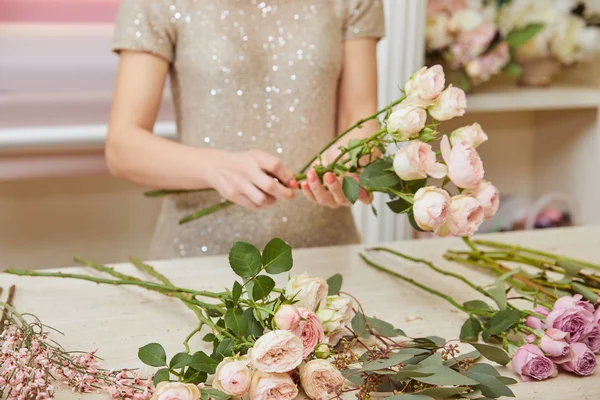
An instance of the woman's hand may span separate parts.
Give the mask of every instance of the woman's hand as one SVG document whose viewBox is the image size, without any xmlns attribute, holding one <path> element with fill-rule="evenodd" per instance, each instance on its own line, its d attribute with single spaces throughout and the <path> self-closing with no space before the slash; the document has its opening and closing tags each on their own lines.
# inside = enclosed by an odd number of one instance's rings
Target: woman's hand
<svg viewBox="0 0 600 400">
<path fill-rule="evenodd" d="M 337 177 L 332 173 L 326 173 L 323 178 L 324 183 L 321 183 L 318 176 L 314 170 L 310 170 L 307 174 L 307 180 L 301 183 L 301 188 L 305 196 L 312 202 L 335 209 L 341 207 L 348 207 L 352 204 L 344 195 L 342 187 L 342 177 Z M 372 201 L 370 194 L 361 188 L 359 195 L 359 201 L 365 204 L 370 204 Z M 354 174 L 349 175 L 359 182 L 359 178 Z"/>
<path fill-rule="evenodd" d="M 298 189 L 298 185 L 294 178 L 293 173 L 283 166 L 281 160 L 267 153 L 256 150 L 252 150 L 239 153 L 225 152 L 219 151 L 211 154 L 211 162 L 212 166 L 210 176 L 205 177 L 210 186 L 216 190 L 225 198 L 246 208 L 255 210 L 272 205 L 278 200 L 290 200 L 296 198 L 293 189 Z"/>
</svg>

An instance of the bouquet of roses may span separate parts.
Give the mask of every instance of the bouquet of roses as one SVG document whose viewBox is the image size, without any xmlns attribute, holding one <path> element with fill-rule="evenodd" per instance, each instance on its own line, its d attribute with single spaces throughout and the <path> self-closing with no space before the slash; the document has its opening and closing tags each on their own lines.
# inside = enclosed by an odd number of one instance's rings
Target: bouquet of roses
<svg viewBox="0 0 600 400">
<path fill-rule="evenodd" d="M 434 231 L 441 236 L 451 234 L 465 236 L 471 236 L 484 220 L 492 217 L 498 208 L 498 191 L 492 184 L 484 180 L 484 169 L 476 148 L 488 138 L 478 123 L 461 128 L 441 138 L 441 161 L 430 143 L 440 139 L 439 121 L 446 121 L 464 115 L 467 103 L 464 91 L 451 85 L 446 88 L 444 71 L 440 65 L 424 68 L 414 74 L 406 85 L 403 97 L 371 116 L 361 120 L 337 137 L 324 149 L 307 163 L 295 177 L 299 182 L 306 178 L 305 172 L 319 160 L 324 151 L 337 144 L 346 134 L 384 113 L 381 129 L 369 137 L 361 140 L 350 140 L 347 146 L 339 146 L 339 156 L 328 165 L 318 165 L 314 168 L 320 177 L 331 171 L 339 176 L 356 173 L 360 174 L 359 182 L 347 175 L 343 181 L 343 191 L 348 200 L 353 204 L 357 201 L 361 189 L 367 192 L 381 192 L 390 195 L 389 208 L 397 214 L 407 214 L 414 228 L 427 231 Z M 233 205 L 229 200 L 183 217 L 180 223 L 186 223 Z M 191 191 L 159 191 L 146 194 L 151 197 L 187 193 Z M 392 156 L 387 154 L 391 145 L 407 143 Z M 449 183 L 463 190 L 458 195 L 451 197 Z M 434 185 L 429 179 L 443 179 L 440 185 Z M 384 154 L 382 158 L 374 157 L 379 152 Z"/>
<path fill-rule="evenodd" d="M 155 400 L 171 398 L 182 400 L 217 399 L 247 396 L 251 399 L 294 399 L 299 393 L 299 384 L 309 398 L 317 400 L 340 398 L 346 393 L 355 393 L 358 399 L 369 399 L 372 393 L 381 392 L 394 399 L 412 398 L 407 394 L 419 395 L 418 399 L 448 398 L 495 398 L 514 395 L 506 385 L 515 381 L 501 376 L 491 365 L 475 363 L 482 356 L 505 365 L 509 358 L 503 351 L 484 344 L 473 344 L 477 351 L 461 354 L 456 340 L 447 341 L 438 337 L 411 338 L 388 322 L 367 316 L 356 298 L 341 291 L 342 277 L 337 274 L 327 280 L 306 275 L 292 276 L 283 287 L 277 287 L 274 276 L 290 271 L 293 263 L 290 246 L 275 238 L 261 252 L 250 243 L 236 242 L 229 253 L 230 266 L 239 279 L 223 292 L 210 292 L 172 286 L 168 279 L 153 268 L 137 260 L 131 260 L 140 269 L 155 279 L 150 281 L 121 273 L 112 268 L 80 260 L 97 271 L 108 274 L 111 278 L 63 273 L 7 270 L 10 274 L 80 279 L 103 284 L 139 286 L 181 300 L 198 318 L 198 326 L 184 341 L 184 350 L 169 358 L 161 344 L 151 343 L 140 348 L 138 354 L 141 361 L 158 369 L 153 380 L 155 388 L 144 395 L 139 393 L 135 399 L 147 399 L 153 394 Z M 190 349 L 190 339 L 201 332 L 210 351 Z M 129 398 L 117 392 L 112 392 L 114 398 Z"/>
</svg>

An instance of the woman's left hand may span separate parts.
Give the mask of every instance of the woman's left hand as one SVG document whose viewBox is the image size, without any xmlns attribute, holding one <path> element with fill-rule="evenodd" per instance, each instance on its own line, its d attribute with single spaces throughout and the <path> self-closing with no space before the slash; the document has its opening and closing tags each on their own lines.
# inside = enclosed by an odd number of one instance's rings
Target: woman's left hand
<svg viewBox="0 0 600 400">
<path fill-rule="evenodd" d="M 312 202 L 335 209 L 341 207 L 347 207 L 351 206 L 350 201 L 344 195 L 342 187 L 342 177 L 338 177 L 333 173 L 329 172 L 324 175 L 323 183 L 321 183 L 317 174 L 314 170 L 310 170 L 307 174 L 307 179 L 301 183 L 301 188 L 305 196 Z M 369 204 L 373 201 L 370 194 L 361 188 L 358 200 L 365 204 Z M 359 180 L 356 175 L 350 174 L 354 179 Z"/>
</svg>

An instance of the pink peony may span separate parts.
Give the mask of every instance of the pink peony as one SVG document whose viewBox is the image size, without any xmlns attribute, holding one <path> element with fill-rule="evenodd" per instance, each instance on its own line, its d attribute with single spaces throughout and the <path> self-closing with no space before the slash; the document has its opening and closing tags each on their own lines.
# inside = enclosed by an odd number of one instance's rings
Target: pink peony
<svg viewBox="0 0 600 400">
<path fill-rule="evenodd" d="M 291 331 L 294 333 L 298 332 L 300 327 L 301 317 L 300 313 L 297 308 L 292 305 L 281 305 L 278 309 L 274 317 L 275 326 L 279 329 L 284 330 Z"/>
<path fill-rule="evenodd" d="M 434 231 L 441 227 L 445 222 L 450 208 L 451 200 L 450 196 L 445 190 L 431 186 L 419 189 L 414 197 L 413 213 L 415 221 L 420 228 L 426 231 Z"/>
<path fill-rule="evenodd" d="M 551 357 L 556 357 L 558 358 L 566 356 L 570 353 L 570 346 L 568 342 L 568 333 L 553 328 L 546 331 L 540 342 L 540 346 L 543 351 Z"/>
<path fill-rule="evenodd" d="M 595 354 L 583 343 L 572 343 L 571 348 L 573 355 L 571 360 L 560 365 L 563 369 L 581 376 L 587 376 L 591 375 L 595 372 L 597 361 Z"/>
<path fill-rule="evenodd" d="M 257 370 L 253 374 L 250 388 L 249 397 L 250 400 L 294 400 L 298 395 L 298 389 L 289 374 L 281 373 L 266 373 Z"/>
<path fill-rule="evenodd" d="M 327 400 L 335 398 L 340 393 L 345 379 L 339 370 L 335 368 L 332 364 L 327 361 L 318 359 L 319 360 L 313 360 L 304 365 L 300 369 L 300 378 L 302 386 L 309 398 L 313 400 Z"/>
<path fill-rule="evenodd" d="M 471 196 L 475 198 L 479 201 L 483 208 L 485 220 L 489 220 L 494 216 L 498 210 L 500 201 L 499 196 L 499 191 L 494 185 L 487 181 L 482 181 L 476 188 L 464 190 L 463 194 Z"/>
<path fill-rule="evenodd" d="M 596 354 L 600 353 L 600 326 L 596 324 L 592 324 L 587 330 L 586 328 L 586 333 L 580 338 L 580 342 L 586 345 L 592 352 Z"/>
<path fill-rule="evenodd" d="M 535 345 L 531 344 L 526 344 L 517 350 L 513 357 L 512 364 L 513 371 L 517 374 L 519 374 L 524 381 L 537 380 L 544 380 L 556 376 L 558 372 L 555 365 L 550 359 L 546 357 L 541 349 Z"/>
<path fill-rule="evenodd" d="M 437 99 L 441 94 L 445 86 L 445 76 L 443 68 L 439 65 L 436 65 L 430 68 L 424 67 L 413 75 L 405 87 L 405 91 L 407 98 L 407 103 L 419 107 L 428 107 L 435 103 Z"/>
<path fill-rule="evenodd" d="M 401 141 L 407 141 L 418 136 L 420 131 L 425 127 L 427 117 L 427 113 L 424 109 L 415 107 L 407 104 L 401 104 L 401 107 L 392 112 L 387 121 L 387 130 L 390 135 Z"/>
<path fill-rule="evenodd" d="M 395 155 L 393 162 L 393 167 L 395 172 L 401 179 L 406 181 L 424 179 L 430 176 L 437 179 L 443 178 L 447 172 L 446 166 L 437 162 L 435 153 L 432 149 L 431 145 L 418 141 L 414 141 L 398 151 Z"/>
<path fill-rule="evenodd" d="M 300 325 L 300 329 L 303 348 L 303 358 L 308 359 L 313 352 L 318 343 L 322 341 L 325 337 L 322 323 L 314 312 L 305 308 L 298 308 L 302 319 Z"/>
<path fill-rule="evenodd" d="M 197 386 L 192 384 L 186 384 L 178 382 L 166 382 L 161 382 L 157 385 L 156 390 L 151 400 L 200 400 L 200 392 Z"/>
<path fill-rule="evenodd" d="M 441 143 L 441 147 L 442 155 L 448 167 L 448 176 L 453 183 L 460 188 L 468 189 L 477 187 L 483 181 L 484 173 L 483 164 L 476 150 L 469 144 L 465 141 L 461 141 L 451 148 L 448 136 L 443 136 Z"/>
<path fill-rule="evenodd" d="M 467 104 L 466 94 L 462 89 L 454 87 L 451 84 L 439 97 L 436 103 L 428 109 L 429 114 L 435 119 L 439 121 L 446 121 L 465 115 Z"/>
<path fill-rule="evenodd" d="M 488 140 L 488 136 L 483 130 L 479 123 L 474 123 L 474 124 L 467 126 L 462 127 L 452 132 L 449 139 L 452 146 L 456 145 L 463 141 L 465 141 L 474 148 L 476 148 Z"/>
<path fill-rule="evenodd" d="M 581 301 L 581 295 L 576 295 L 572 297 L 564 297 L 556 301 L 554 310 L 550 312 L 546 319 L 546 328 L 556 328 L 570 334 L 571 341 L 577 342 L 585 332 L 588 327 L 594 320 L 594 316 L 590 308 L 593 310 L 593 306 L 587 302 Z"/>
<path fill-rule="evenodd" d="M 255 343 L 253 348 L 249 351 L 252 367 L 264 372 L 272 372 L 279 373 L 288 372 L 299 366 L 303 359 L 303 345 L 302 340 L 292 333 L 284 330 L 276 330 L 267 333 L 259 338 Z"/>
<path fill-rule="evenodd" d="M 532 316 L 528 316 L 525 321 L 525 325 L 533 329 L 544 329 L 544 324 L 539 318 Z"/>
<path fill-rule="evenodd" d="M 249 361 L 247 356 L 239 358 L 226 358 L 218 364 L 215 374 L 212 385 L 222 392 L 232 396 L 241 397 L 249 391 L 252 377 L 248 365 Z"/>
<path fill-rule="evenodd" d="M 453 197 L 451 203 L 445 227 L 446 227 L 449 232 L 456 236 L 465 237 L 472 236 L 478 229 L 484 220 L 484 213 L 483 208 L 479 202 L 475 198 L 464 195 L 458 195 Z M 444 226 L 436 231 L 440 236 L 444 236 Z"/>
</svg>

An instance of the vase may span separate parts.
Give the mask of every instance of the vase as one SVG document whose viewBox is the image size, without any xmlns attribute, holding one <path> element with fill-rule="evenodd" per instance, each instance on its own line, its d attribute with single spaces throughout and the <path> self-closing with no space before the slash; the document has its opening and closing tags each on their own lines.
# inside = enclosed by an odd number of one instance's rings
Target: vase
<svg viewBox="0 0 600 400">
<path fill-rule="evenodd" d="M 538 59 L 540 60 L 530 61 L 522 64 L 522 74 L 519 81 L 520 84 L 526 86 L 547 86 L 551 84 L 556 76 L 561 71 L 561 63 L 552 58 Z"/>
</svg>

